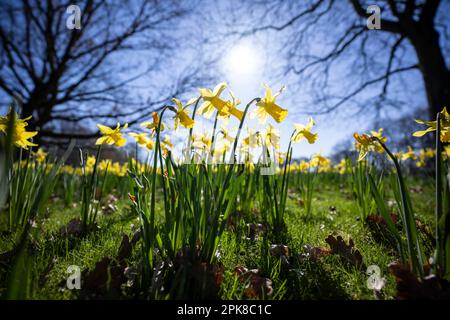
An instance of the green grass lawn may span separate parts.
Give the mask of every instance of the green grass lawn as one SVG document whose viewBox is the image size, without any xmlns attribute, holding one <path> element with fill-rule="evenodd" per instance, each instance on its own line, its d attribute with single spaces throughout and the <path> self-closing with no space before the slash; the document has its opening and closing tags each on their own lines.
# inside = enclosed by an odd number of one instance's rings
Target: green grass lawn
<svg viewBox="0 0 450 320">
<path fill-rule="evenodd" d="M 398 259 L 394 250 L 387 245 L 375 240 L 368 228 L 359 218 L 358 208 L 347 185 L 324 185 L 316 184 L 313 197 L 312 217 L 306 218 L 298 193 L 294 190 L 289 191 L 286 215 L 287 232 L 285 245 L 290 249 L 287 258 L 271 256 L 267 259 L 260 253 L 263 247 L 263 237 L 252 238 L 245 232 L 238 232 L 230 227 L 224 234 L 219 245 L 219 253 L 224 272 L 219 294 L 222 299 L 242 299 L 249 298 L 245 291 L 246 284 L 237 278 L 235 270 L 238 266 L 259 270 L 262 277 L 270 279 L 272 290 L 270 295 L 263 297 L 270 299 L 392 299 L 396 293 L 395 279 L 387 269 L 389 263 Z M 98 230 L 90 233 L 84 238 L 68 239 L 60 235 L 60 228 L 66 225 L 71 219 L 79 217 L 79 203 L 66 207 L 61 199 L 52 198 L 45 218 L 41 218 L 34 227 L 39 230 L 31 242 L 33 276 L 35 280 L 33 299 L 79 299 L 79 291 L 66 289 L 67 268 L 71 265 L 77 265 L 83 270 L 87 269 L 92 270 L 97 262 L 106 256 L 115 258 L 124 234 L 132 238 L 134 233 L 139 227 L 139 220 L 131 212 L 129 198 L 115 201 L 116 211 L 106 214 L 102 213 L 98 220 Z M 346 264 L 338 255 L 326 255 L 317 259 L 304 258 L 308 247 L 329 247 L 325 241 L 329 235 L 340 236 L 348 243 L 350 237 L 363 257 L 363 267 L 358 267 Z M 409 181 L 415 213 L 430 229 L 433 225 L 433 188 L 421 180 Z M 365 269 L 371 265 L 379 266 L 382 275 L 386 280 L 386 284 L 378 296 L 366 285 L 368 277 Z M 139 242 L 127 259 L 127 265 L 138 265 L 141 255 Z M 7 235 L 2 235 L 0 252 L 6 252 L 11 246 Z M 124 289 L 121 299 L 134 298 Z M 157 208 L 163 202 L 157 201 Z"/>
</svg>

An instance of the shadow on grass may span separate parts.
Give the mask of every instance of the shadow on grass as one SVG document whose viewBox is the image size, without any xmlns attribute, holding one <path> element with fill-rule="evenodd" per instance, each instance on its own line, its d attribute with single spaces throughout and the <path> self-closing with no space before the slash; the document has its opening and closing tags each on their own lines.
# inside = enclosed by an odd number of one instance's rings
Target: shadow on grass
<svg viewBox="0 0 450 320">
<path fill-rule="evenodd" d="M 299 262 L 295 268 L 291 269 L 288 275 L 288 290 L 286 298 L 296 300 L 345 300 L 351 298 L 344 289 L 342 285 L 341 279 L 331 272 L 329 267 L 321 260 L 308 260 L 306 261 Z"/>
</svg>

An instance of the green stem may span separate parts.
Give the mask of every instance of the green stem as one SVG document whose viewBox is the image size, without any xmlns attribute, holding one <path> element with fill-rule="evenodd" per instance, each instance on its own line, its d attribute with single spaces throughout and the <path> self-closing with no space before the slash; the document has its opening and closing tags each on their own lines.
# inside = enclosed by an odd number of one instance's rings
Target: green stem
<svg viewBox="0 0 450 320">
<path fill-rule="evenodd" d="M 183 156 L 185 157 L 184 161 L 188 161 L 187 160 L 188 155 L 190 157 L 192 146 L 191 148 L 192 142 L 193 127 L 189 129 L 189 133 L 188 144 L 186 150 L 186 154 Z M 197 100 L 194 106 L 192 117 L 192 120 L 195 120 L 196 113 L 199 103 L 201 99 L 201 95 Z M 189 162 L 191 162 L 190 160 Z"/>
<path fill-rule="evenodd" d="M 433 267 L 433 273 L 436 274 L 441 270 L 437 270 L 442 266 L 443 256 L 441 250 L 441 242 L 440 221 L 442 214 L 442 157 L 442 144 L 440 138 L 441 127 L 440 118 L 440 113 L 438 113 L 436 117 L 436 154 L 435 165 L 436 191 L 435 224 L 436 224 L 435 228 L 436 240 L 435 259 Z"/>
<path fill-rule="evenodd" d="M 211 157 L 209 158 L 207 163 L 212 163 L 212 159 L 214 151 L 215 135 L 217 125 L 218 121 L 219 112 L 217 110 L 215 117 L 215 118 L 212 135 L 211 138 L 211 146 L 210 151 L 208 157 Z"/>
<path fill-rule="evenodd" d="M 422 255 L 419 243 L 417 237 L 417 231 L 415 225 L 415 221 L 411 209 L 407 195 L 407 191 L 401 171 L 400 166 L 396 158 L 379 138 L 373 137 L 378 141 L 382 147 L 387 153 L 394 163 L 396 170 L 401 196 L 402 205 L 403 221 L 406 232 L 408 249 L 409 250 L 412 267 L 413 272 L 420 276 L 418 277 L 423 277 L 423 272 Z"/>
</svg>

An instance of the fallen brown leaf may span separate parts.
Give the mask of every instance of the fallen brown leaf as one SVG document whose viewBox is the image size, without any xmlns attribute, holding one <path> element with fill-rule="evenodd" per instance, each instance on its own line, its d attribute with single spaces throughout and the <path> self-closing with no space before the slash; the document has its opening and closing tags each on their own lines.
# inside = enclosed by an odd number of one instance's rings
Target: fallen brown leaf
<svg viewBox="0 0 450 320">
<path fill-rule="evenodd" d="M 391 263 L 388 267 L 390 272 L 395 276 L 397 287 L 397 294 L 396 298 L 400 300 L 414 300 L 418 299 L 435 300 L 450 299 L 450 282 L 433 275 L 428 276 L 422 279 L 417 278 L 410 270 L 408 266 L 397 263 Z"/>
<path fill-rule="evenodd" d="M 241 266 L 235 267 L 235 273 L 239 276 L 239 280 L 244 283 L 248 283 L 245 289 L 244 288 L 244 293 L 247 298 L 261 298 L 269 296 L 273 294 L 272 280 L 264 277 L 260 275 L 260 271 L 257 269 L 253 269 L 249 270 L 246 268 Z"/>
<path fill-rule="evenodd" d="M 348 263 L 359 268 L 363 266 L 363 258 L 359 250 L 354 247 L 354 242 L 350 237 L 348 246 L 343 238 L 339 235 L 336 239 L 333 235 L 329 235 L 325 240 L 331 248 L 331 254 L 338 254 L 344 262 Z"/>
<path fill-rule="evenodd" d="M 280 257 L 284 256 L 285 257 L 289 256 L 289 250 L 288 246 L 281 244 L 277 245 L 273 244 L 275 245 L 271 245 L 270 250 L 270 254 L 275 257 Z"/>
</svg>

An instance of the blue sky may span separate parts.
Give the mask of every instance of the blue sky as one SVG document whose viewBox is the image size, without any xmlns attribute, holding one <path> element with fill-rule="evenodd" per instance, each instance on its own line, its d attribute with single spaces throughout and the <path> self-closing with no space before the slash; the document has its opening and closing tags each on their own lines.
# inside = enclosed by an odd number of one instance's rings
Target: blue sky
<svg viewBox="0 0 450 320">
<path fill-rule="evenodd" d="M 211 90 L 219 81 L 225 81 L 241 102 L 240 109 L 244 108 L 247 102 L 256 97 L 265 95 L 262 83 L 268 83 L 275 93 L 284 84 L 287 88 L 278 98 L 277 103 L 290 112 L 284 123 L 278 124 L 270 118 L 268 122 L 281 131 L 281 151 L 286 151 L 294 123 L 306 124 L 310 115 L 306 110 L 314 110 L 315 106 L 311 104 L 312 98 L 308 87 L 301 84 L 295 76 L 282 74 L 287 63 L 286 56 L 282 51 L 287 35 L 282 32 L 264 32 L 244 37 L 221 37 L 229 31 L 230 25 L 220 19 L 233 14 L 236 24 L 231 24 L 231 28 L 238 26 L 249 17 L 241 17 L 238 12 L 229 12 L 234 9 L 231 4 L 227 7 L 228 2 L 218 2 L 225 6 L 218 5 L 218 11 L 209 1 L 201 10 L 207 15 L 216 13 L 216 17 L 191 27 L 199 28 L 198 33 L 206 37 L 213 35 L 213 40 L 208 43 L 197 43 L 205 53 L 220 57 L 217 64 L 208 72 L 218 79 L 213 83 L 205 83 Z M 390 84 L 390 97 L 402 100 L 401 107 L 397 109 L 386 107 L 377 114 L 369 105 L 366 111 L 357 113 L 351 101 L 335 112 L 323 115 L 312 115 L 316 125 L 313 130 L 319 137 L 316 143 L 311 145 L 304 141 L 294 146 L 293 157 L 309 157 L 313 154 L 318 153 L 329 156 L 334 152 L 336 144 L 346 141 L 352 141 L 352 133 L 378 129 L 373 126 L 376 119 L 381 125 L 385 118 L 395 119 L 427 104 L 420 72 L 412 71 L 393 78 Z M 335 91 L 344 94 L 349 90 L 347 86 L 348 77 L 352 72 L 352 62 L 344 58 L 331 75 L 332 81 Z M 324 55 L 336 39 L 327 37 L 330 30 L 322 28 L 322 31 L 313 32 L 305 52 L 313 52 L 318 55 Z M 387 55 L 386 44 L 380 41 L 386 34 L 381 31 L 371 31 L 370 35 L 376 62 L 383 71 L 386 67 Z M 356 99 L 367 99 L 367 104 L 370 104 L 370 98 L 378 95 L 380 91 L 379 87 L 365 92 Z M 212 122 L 198 119 L 199 125 L 195 130 L 202 131 L 212 128 Z M 246 125 L 262 132 L 266 129 L 256 121 L 246 118 Z M 408 45 L 404 55 L 405 61 L 416 61 L 415 54 Z M 184 100 L 199 94 L 194 91 L 187 94 Z M 233 119 L 228 126 L 232 128 L 239 124 Z M 180 55 L 185 59 L 191 55 L 181 51 Z M 175 135 L 184 139 L 185 135 L 181 132 Z M 335 28 L 344 28 L 339 23 Z M 236 27 L 239 33 L 241 27 Z M 367 78 L 374 77 L 368 74 Z"/>
<path fill-rule="evenodd" d="M 241 110 L 250 99 L 264 96 L 263 82 L 269 84 L 275 93 L 283 84 L 288 88 L 278 97 L 277 103 L 290 112 L 284 123 L 278 124 L 270 118 L 268 122 L 281 131 L 281 150 L 285 152 L 295 123 L 306 124 L 310 115 L 304 110 L 314 110 L 311 100 L 310 88 L 291 75 L 283 75 L 283 71 L 287 64 L 286 55 L 282 50 L 288 35 L 282 32 L 264 32 L 245 37 L 239 37 L 240 28 L 237 37 L 223 37 L 231 28 L 249 20 L 247 16 L 234 11 L 233 1 L 200 1 L 201 5 L 189 15 L 183 17 L 170 33 L 170 41 L 176 49 L 170 53 L 171 58 L 158 63 L 159 69 L 134 83 L 133 95 L 156 100 L 171 87 L 175 85 L 177 78 L 189 66 L 199 65 L 202 73 L 217 80 L 200 82 L 202 87 L 213 88 L 218 82 L 225 81 L 241 101 Z M 320 116 L 313 115 L 316 125 L 312 131 L 320 135 L 315 145 L 311 145 L 304 141 L 294 147 L 293 157 L 309 157 L 315 153 L 331 156 L 335 145 L 346 140 L 351 140 L 354 132 L 376 129 L 373 123 L 377 118 L 382 123 L 382 118 L 395 118 L 426 105 L 423 83 L 419 72 L 410 72 L 395 78 L 391 83 L 390 96 L 402 99 L 403 107 L 399 109 L 385 108 L 377 116 L 372 109 L 357 114 L 351 106 L 351 102 L 335 112 Z M 313 31 L 306 47 L 298 48 L 296 54 L 313 53 L 320 55 L 325 54 L 336 39 L 326 37 L 333 31 L 328 24 Z M 161 54 L 153 52 L 153 59 L 148 59 L 143 52 L 127 52 L 128 57 L 113 57 L 113 63 L 124 67 L 128 73 L 136 72 L 153 63 Z M 332 83 L 336 93 L 344 93 L 349 89 L 344 82 L 353 71 L 351 62 L 344 60 L 331 75 Z M 378 46 L 373 47 L 380 68 L 386 68 L 386 55 L 390 52 L 378 42 Z M 186 136 L 187 131 L 182 129 L 177 132 L 170 131 L 174 142 L 180 147 Z M 196 131 L 211 129 L 212 122 L 197 117 L 198 124 Z M 246 125 L 260 131 L 266 130 L 257 121 L 246 118 Z M 183 102 L 198 95 L 198 91 L 192 90 L 179 97 Z M 381 32 L 371 31 L 370 36 L 373 43 L 380 38 Z M 415 55 L 410 49 L 405 52 L 405 58 L 415 62 Z M 366 98 L 377 95 L 379 91 L 368 90 L 362 96 Z M 224 20 L 232 15 L 237 24 L 227 24 Z M 203 65 L 204 61 L 218 59 L 214 65 Z M 239 124 L 233 119 L 228 126 L 232 128 Z M 127 110 L 127 105 L 119 105 L 120 110 Z M 94 128 L 96 122 L 90 122 L 87 127 Z M 338 22 L 335 29 L 344 28 Z M 152 120 L 143 117 L 142 121 Z M 443 19 L 448 24 L 450 19 Z M 225 98 L 229 97 L 225 91 Z M 136 126 L 132 131 L 138 130 Z"/>
</svg>

